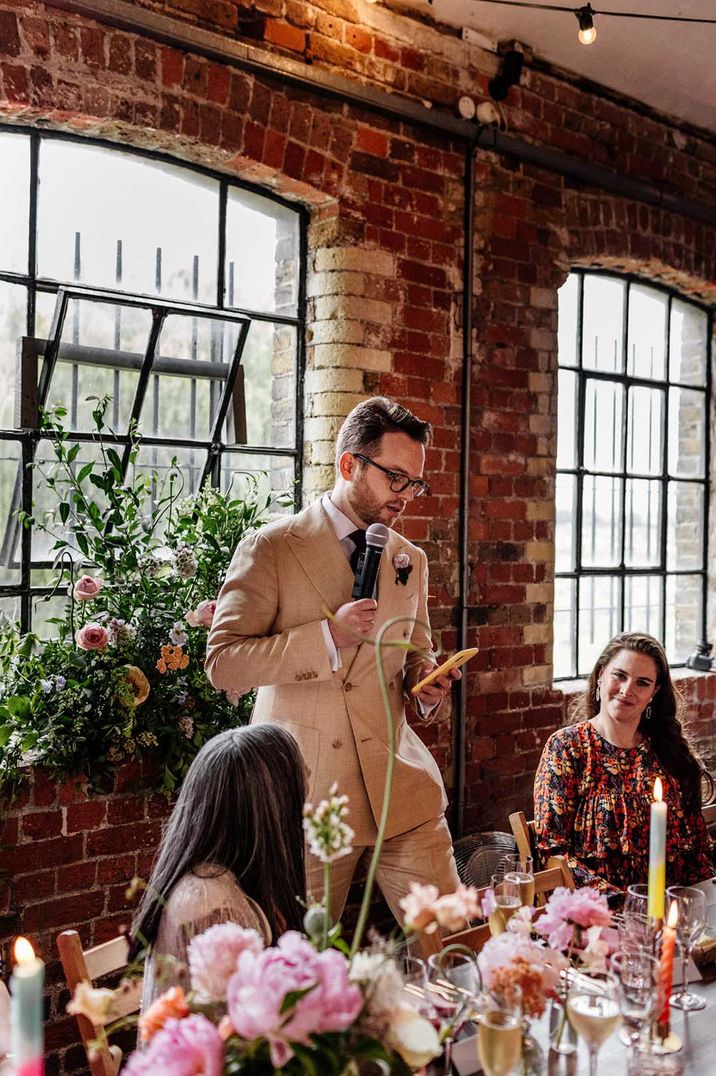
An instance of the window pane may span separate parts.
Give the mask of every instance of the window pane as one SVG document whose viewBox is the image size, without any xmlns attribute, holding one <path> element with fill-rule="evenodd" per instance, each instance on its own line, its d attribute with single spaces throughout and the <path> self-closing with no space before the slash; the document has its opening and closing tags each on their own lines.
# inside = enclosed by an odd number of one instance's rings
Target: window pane
<svg viewBox="0 0 716 1076">
<path fill-rule="evenodd" d="M 576 499 L 577 481 L 575 475 L 558 474 L 556 480 L 555 571 L 571 571 L 575 569 L 576 557 L 575 543 L 576 539 Z"/>
<path fill-rule="evenodd" d="M 608 382 L 588 380 L 586 385 L 584 445 L 584 466 L 590 470 L 615 471 L 622 469 L 624 412 L 624 394 L 622 386 Z"/>
<path fill-rule="evenodd" d="M 577 347 L 577 326 L 579 281 L 580 277 L 576 274 L 570 274 L 562 287 L 558 290 L 558 352 L 560 365 L 567 366 L 578 366 Z"/>
<path fill-rule="evenodd" d="M 660 566 L 661 560 L 660 548 L 662 509 L 662 487 L 661 482 L 632 479 L 628 479 L 626 485 L 625 524 L 625 543 L 624 558 L 627 565 L 642 567 L 651 566 Z"/>
<path fill-rule="evenodd" d="M 0 238 L 0 270 L 27 273 L 28 267 L 30 169 L 29 136 L 15 133 L 0 132 Z"/>
<path fill-rule="evenodd" d="M 270 497 L 274 500 L 291 500 L 295 481 L 295 465 L 292 457 L 285 457 L 242 453 L 226 449 L 222 454 L 221 479 L 220 484 L 223 491 L 230 489 L 234 495 L 240 496 L 250 491 L 252 481 L 256 480 L 258 484 L 258 495 L 260 499 Z M 272 514 L 281 514 L 281 506 L 275 503 L 272 508 Z M 284 505 L 284 510 L 289 513 L 292 509 L 291 505 Z"/>
<path fill-rule="evenodd" d="M 235 307 L 290 316 L 296 313 L 298 293 L 299 218 L 296 212 L 258 195 L 234 188 L 229 190 L 227 209 L 227 230 L 226 255 L 227 305 Z"/>
<path fill-rule="evenodd" d="M 623 480 L 609 477 L 597 477 L 585 476 L 583 490 L 582 529 L 582 565 L 592 567 L 605 567 L 618 565 L 621 560 L 622 520 L 622 500 Z"/>
<path fill-rule="evenodd" d="M 558 377 L 558 433 L 557 464 L 558 468 L 575 468 L 577 464 L 577 374 L 570 371 L 559 370 Z"/>
<path fill-rule="evenodd" d="M 623 372 L 623 323 L 625 284 L 621 280 L 589 274 L 584 280 L 582 354 L 583 367 L 608 372 Z"/>
<path fill-rule="evenodd" d="M 254 321 L 250 328 L 243 355 L 242 366 L 243 389 L 245 396 L 246 441 L 234 427 L 233 412 L 227 418 L 226 440 L 230 445 L 247 443 L 255 447 L 268 446 L 292 449 L 296 442 L 295 416 L 296 403 L 297 335 L 295 327 L 265 322 Z"/>
<path fill-rule="evenodd" d="M 142 474 L 151 477 L 155 471 L 157 476 L 153 478 L 152 495 L 154 500 L 169 494 L 172 489 L 177 499 L 191 495 L 198 491 L 202 473 L 207 461 L 207 453 L 206 449 L 140 444 L 133 472 L 135 476 Z"/>
<path fill-rule="evenodd" d="M 59 356 L 49 387 L 48 403 L 61 402 L 68 410 L 67 424 L 70 429 L 85 432 L 96 429 L 91 413 L 97 403 L 87 397 L 112 396 L 112 404 L 106 415 L 107 424 L 121 434 L 127 432 L 141 366 L 151 330 L 151 314 L 148 310 L 86 300 L 69 299 L 62 332 Z M 117 369 L 117 362 L 127 364 L 129 368 Z"/>
<path fill-rule="evenodd" d="M 583 576 L 580 581 L 579 640 L 578 670 L 580 675 L 587 675 L 607 643 L 620 629 L 621 605 L 621 582 L 618 576 Z"/>
<path fill-rule="evenodd" d="M 640 387 L 632 387 L 628 395 L 628 470 L 643 474 L 661 474 L 663 469 L 663 423 L 664 393 L 660 390 L 653 390 Z"/>
<path fill-rule="evenodd" d="M 706 311 L 674 298 L 672 302 L 670 332 L 670 380 L 687 384 L 703 386 L 706 381 L 706 364 L 708 319 Z"/>
<path fill-rule="evenodd" d="M 0 618 L 4 618 L 13 623 L 19 622 L 20 618 L 20 596 L 0 596 Z"/>
<path fill-rule="evenodd" d="M 18 347 L 19 339 L 26 334 L 26 289 L 20 286 L 0 281 L 0 385 L 3 389 L 0 393 L 0 429 L 11 429 L 15 427 L 16 381 Z M 0 153 L 3 146 L 0 141 Z"/>
<path fill-rule="evenodd" d="M 628 373 L 634 376 L 662 380 L 665 376 L 666 369 L 665 356 L 666 332 L 666 321 L 668 310 L 668 298 L 665 294 L 648 287 L 636 284 L 631 287 L 629 294 L 629 322 Z"/>
<path fill-rule="evenodd" d="M 555 580 L 554 617 L 553 676 L 557 678 L 576 676 L 575 647 L 575 625 L 576 585 L 574 580 L 559 578 Z"/>
<path fill-rule="evenodd" d="M 702 606 L 702 582 L 700 576 L 667 576 L 666 587 L 666 623 L 665 646 L 669 662 L 680 663 L 694 650 L 696 643 L 704 638 L 701 610 Z"/>
<path fill-rule="evenodd" d="M 668 488 L 667 555 L 667 568 L 671 570 L 701 568 L 703 552 L 704 504 L 704 488 L 698 483 L 670 482 Z"/>
<path fill-rule="evenodd" d="M 217 283 L 218 221 L 218 182 L 178 167 L 97 146 L 49 140 L 41 142 L 38 217 L 38 271 L 41 276 L 67 281 L 79 280 L 92 285 L 120 288 L 125 291 L 216 303 Z"/>
<path fill-rule="evenodd" d="M 672 388 L 669 393 L 669 474 L 681 477 L 705 477 L 705 442 L 706 438 L 705 411 L 705 393 L 688 389 Z"/>
<path fill-rule="evenodd" d="M 661 635 L 662 578 L 658 576 L 626 576 L 625 581 L 625 600 L 624 631 L 647 632 L 658 639 Z"/>
<path fill-rule="evenodd" d="M 56 625 L 49 622 L 53 619 L 64 618 L 66 614 L 68 600 L 66 596 L 55 595 L 34 598 L 32 602 L 32 621 L 33 631 L 37 633 L 41 639 L 48 639 L 56 637 L 58 633 Z"/>
<path fill-rule="evenodd" d="M 76 559 L 82 559 L 79 551 L 72 544 L 72 514 L 66 526 L 62 526 L 57 515 L 60 499 L 58 492 L 50 489 L 46 482 L 44 475 L 49 473 L 55 476 L 61 476 L 62 472 L 55 455 L 53 443 L 44 439 L 39 442 L 36 455 L 36 466 L 33 472 L 33 509 L 35 517 L 40 518 L 54 512 L 56 518 L 52 528 L 57 536 L 65 537 L 70 543 L 69 553 Z M 52 562 L 57 554 L 52 549 L 54 542 L 54 536 L 34 527 L 32 531 L 32 562 Z M 82 443 L 71 467 L 76 475 L 86 463 L 92 461 L 99 463 L 102 458 L 101 447 L 95 443 Z M 107 504 L 106 495 L 88 481 L 85 489 L 91 492 L 91 498 L 103 511 Z M 49 583 L 46 577 L 33 579 L 35 583 Z"/>
<path fill-rule="evenodd" d="M 19 548 L 11 548 L 11 536 L 19 532 L 19 526 L 12 515 L 19 506 L 20 484 L 21 445 L 18 441 L 0 440 L 0 553 L 0 583 L 17 585 L 21 582 L 19 562 Z"/>
</svg>

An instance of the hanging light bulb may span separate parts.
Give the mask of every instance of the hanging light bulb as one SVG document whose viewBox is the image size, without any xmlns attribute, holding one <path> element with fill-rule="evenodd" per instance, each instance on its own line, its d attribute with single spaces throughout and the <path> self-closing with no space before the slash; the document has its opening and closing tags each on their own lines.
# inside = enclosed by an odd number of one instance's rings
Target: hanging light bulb
<svg viewBox="0 0 716 1076">
<path fill-rule="evenodd" d="M 596 28 L 594 26 L 594 11 L 588 2 L 586 5 L 576 10 L 575 13 L 579 25 L 578 38 L 581 44 L 590 45 L 595 41 L 597 34 Z"/>
</svg>

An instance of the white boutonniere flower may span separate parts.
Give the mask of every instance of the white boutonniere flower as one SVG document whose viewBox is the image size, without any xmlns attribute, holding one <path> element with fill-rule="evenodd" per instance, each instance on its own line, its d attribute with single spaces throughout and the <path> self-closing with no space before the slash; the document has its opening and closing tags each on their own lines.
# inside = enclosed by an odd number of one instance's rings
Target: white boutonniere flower
<svg viewBox="0 0 716 1076">
<path fill-rule="evenodd" d="M 396 572 L 395 583 L 398 584 L 407 585 L 408 580 L 413 568 L 409 553 L 405 550 L 401 550 L 392 557 L 392 565 Z"/>
</svg>

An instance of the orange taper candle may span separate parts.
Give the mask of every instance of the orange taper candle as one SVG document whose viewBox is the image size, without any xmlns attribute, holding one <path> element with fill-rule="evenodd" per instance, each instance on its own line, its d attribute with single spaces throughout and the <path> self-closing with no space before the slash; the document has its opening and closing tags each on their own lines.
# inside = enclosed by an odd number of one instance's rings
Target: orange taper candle
<svg viewBox="0 0 716 1076">
<path fill-rule="evenodd" d="M 668 1034 L 670 1019 L 670 997 L 673 975 L 673 966 L 676 935 L 676 927 L 678 920 L 678 905 L 674 899 L 671 903 L 666 924 L 663 930 L 660 965 L 662 985 L 664 994 L 664 1001 L 662 1010 L 658 1020 L 660 1034 L 664 1037 Z"/>
</svg>

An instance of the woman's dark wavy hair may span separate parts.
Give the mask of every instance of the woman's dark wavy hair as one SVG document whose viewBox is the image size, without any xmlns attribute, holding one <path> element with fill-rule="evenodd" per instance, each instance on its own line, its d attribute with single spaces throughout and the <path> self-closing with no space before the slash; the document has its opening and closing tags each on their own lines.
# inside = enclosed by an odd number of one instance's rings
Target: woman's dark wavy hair
<svg viewBox="0 0 716 1076">
<path fill-rule="evenodd" d="M 709 789 L 708 798 L 714 794 L 714 781 L 698 755 L 682 725 L 685 703 L 673 683 L 663 646 L 654 638 L 644 633 L 628 632 L 615 636 L 607 645 L 598 659 L 589 678 L 586 693 L 578 699 L 572 715 L 574 721 L 591 719 L 600 711 L 600 704 L 597 698 L 597 684 L 605 668 L 622 649 L 645 655 L 653 660 L 657 669 L 657 687 L 650 705 L 651 715 L 648 719 L 642 715 L 638 730 L 650 745 L 665 771 L 677 779 L 685 804 L 694 810 L 700 809 L 702 802 L 702 782 Z"/>
<path fill-rule="evenodd" d="M 297 743 L 289 733 L 277 725 L 261 724 L 227 730 L 207 741 L 192 762 L 165 830 L 146 890 L 132 925 L 132 957 L 154 943 L 165 903 L 181 878 L 203 862 L 232 871 L 244 892 L 258 904 L 268 919 L 274 941 L 285 929 L 301 929 L 306 890 L 302 813 L 306 792 L 306 771 Z"/>
</svg>

